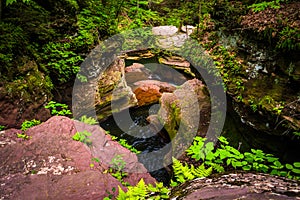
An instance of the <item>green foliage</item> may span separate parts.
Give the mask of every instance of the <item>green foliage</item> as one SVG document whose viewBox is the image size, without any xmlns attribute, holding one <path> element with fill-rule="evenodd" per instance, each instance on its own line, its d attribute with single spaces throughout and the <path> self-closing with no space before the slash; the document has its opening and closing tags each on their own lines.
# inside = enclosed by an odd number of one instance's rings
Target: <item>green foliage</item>
<svg viewBox="0 0 300 200">
<path fill-rule="evenodd" d="M 78 73 L 76 76 L 78 80 L 79 80 L 83 83 L 84 83 L 88 81 L 86 76 L 82 75 Z"/>
<path fill-rule="evenodd" d="M 72 114 L 70 110 L 69 110 L 67 105 L 66 104 L 58 103 L 54 101 L 49 101 L 51 102 L 48 102 L 46 106 L 43 106 L 46 108 L 51 110 L 51 114 L 54 115 L 63 116 L 67 115 L 71 115 Z"/>
<path fill-rule="evenodd" d="M 269 8 L 275 9 L 279 9 L 280 7 L 280 2 L 285 1 L 283 0 L 277 0 L 268 2 L 265 1 L 258 3 L 253 4 L 247 7 L 250 8 L 254 11 L 252 12 L 257 12 L 265 10 L 265 9 L 271 7 Z"/>
<path fill-rule="evenodd" d="M 216 45 L 218 46 L 213 47 L 212 53 L 212 57 L 216 66 L 216 67 L 220 72 L 222 78 L 225 85 L 226 89 L 235 94 L 238 101 L 242 101 L 243 100 L 243 96 L 242 96 L 244 89 L 245 91 L 244 82 L 242 78 L 241 78 L 243 66 L 235 53 L 231 50 L 221 45 Z"/>
<path fill-rule="evenodd" d="M 90 166 L 92 169 L 95 165 L 95 163 L 100 163 L 100 159 L 98 158 L 92 158 L 91 161 Z"/>
<path fill-rule="evenodd" d="M 0 131 L 4 130 L 5 128 L 5 126 L 1 125 L 0 126 Z"/>
<path fill-rule="evenodd" d="M 21 128 L 22 131 L 26 131 L 28 129 L 32 127 L 40 124 L 42 122 L 39 120 L 34 119 L 29 121 L 27 120 L 26 120 L 22 123 Z"/>
<path fill-rule="evenodd" d="M 122 146 L 126 148 L 132 152 L 138 154 L 142 152 L 136 149 L 136 148 L 129 144 L 128 143 L 126 139 L 118 139 L 118 137 L 111 135 L 112 140 L 114 140 L 118 141 L 118 143 Z M 109 132 L 108 133 L 109 135 Z"/>
<path fill-rule="evenodd" d="M 92 125 L 98 124 L 98 121 L 92 117 L 88 117 L 85 115 L 83 115 L 80 119 L 81 122 Z"/>
<path fill-rule="evenodd" d="M 0 73 L 0 77 L 3 78 L 11 79 L 14 75 L 15 69 L 14 71 L 12 67 L 16 64 L 16 60 L 18 60 L 18 62 L 22 62 L 21 61 L 20 59 L 16 59 L 16 55 L 23 55 L 24 53 L 29 51 L 28 45 L 28 37 L 25 33 L 21 27 L 11 23 L 6 23 L 2 21 L 0 21 L 0 42 L 1 40 L 0 47 L 0 66 L 1 64 Z M 4 77 L 4 73 L 5 75 L 7 77 Z"/>
<path fill-rule="evenodd" d="M 181 183 L 183 183 L 189 180 L 194 180 L 192 179 L 197 178 L 206 177 L 212 174 L 213 169 L 214 168 L 210 167 L 206 169 L 204 165 L 205 164 L 203 164 L 196 168 L 192 165 L 190 166 L 186 164 L 182 164 L 181 162 L 174 158 L 173 159 L 173 164 L 172 166 L 174 171 L 174 175 L 177 181 Z"/>
<path fill-rule="evenodd" d="M 173 25 L 179 27 L 179 26 L 184 24 L 184 25 L 188 24 L 192 25 L 195 24 L 195 17 L 192 16 L 196 16 L 195 13 L 197 13 L 197 4 L 195 4 L 192 2 L 186 2 L 186 1 L 176 8 L 165 7 L 161 8 L 168 14 L 165 17 L 165 24 L 168 25 Z"/>
<path fill-rule="evenodd" d="M 123 181 L 123 178 L 127 176 L 128 175 L 125 171 L 124 173 L 123 171 L 126 165 L 126 163 L 123 159 L 123 156 L 121 155 L 115 155 L 110 162 L 111 166 L 108 171 L 111 175 L 120 181 L 123 185 L 127 186 L 129 185 L 128 183 Z"/>
<path fill-rule="evenodd" d="M 128 149 L 132 152 L 138 154 L 142 152 L 140 151 L 139 151 L 131 145 L 128 144 L 126 140 L 127 139 L 119 139 L 118 142 L 124 147 Z"/>
<path fill-rule="evenodd" d="M 110 163 L 113 169 L 118 170 L 116 171 L 121 171 L 125 168 L 126 164 L 127 163 L 123 160 L 123 156 L 121 155 L 117 155 L 113 157 Z"/>
<path fill-rule="evenodd" d="M 20 138 L 26 140 L 30 139 L 30 136 L 26 135 L 28 134 L 22 133 L 17 133 L 17 138 Z"/>
<path fill-rule="evenodd" d="M 18 1 L 16 0 L 6 0 L 6 4 L 7 6 L 16 2 Z M 31 1 L 30 0 L 22 0 L 23 3 L 27 3 Z"/>
<path fill-rule="evenodd" d="M 119 24 L 121 28 L 121 30 L 139 28 L 146 26 L 154 26 L 160 24 L 162 21 L 161 17 L 159 16 L 158 12 L 150 10 L 147 6 L 148 5 L 148 1 L 131 0 L 128 4 L 124 6 L 124 10 L 127 14 L 127 16 L 122 18 Z"/>
<path fill-rule="evenodd" d="M 119 187 L 119 194 L 117 198 L 115 199 L 120 200 L 124 200 L 147 199 L 157 199 L 155 200 L 164 199 L 169 199 L 169 192 L 168 188 L 164 187 L 163 184 L 164 183 L 156 183 L 155 187 L 151 184 L 146 185 L 144 181 L 142 178 L 136 186 L 129 186 L 127 192 L 124 192 L 120 186 Z"/>
<path fill-rule="evenodd" d="M 279 49 L 287 51 L 295 50 L 299 50 L 300 48 L 300 41 L 299 43 L 300 37 L 300 29 L 298 28 L 292 28 L 288 26 L 285 26 L 279 33 L 279 40 L 276 45 L 276 48 Z"/>
<path fill-rule="evenodd" d="M 76 132 L 74 136 L 72 138 L 73 140 L 82 142 L 83 143 L 89 146 L 92 144 L 92 140 L 88 137 L 92 135 L 93 134 L 85 130 L 84 131 L 78 132 Z"/>
<path fill-rule="evenodd" d="M 271 154 L 265 154 L 262 150 L 256 149 L 251 149 L 251 152 L 242 153 L 238 150 L 230 146 L 226 138 L 222 136 L 218 138 L 220 143 L 218 148 L 212 148 L 213 142 L 206 142 L 206 138 L 196 136 L 191 147 L 187 151 L 187 155 L 189 155 L 197 160 L 201 160 L 205 165 L 209 165 L 218 172 L 224 172 L 224 168 L 229 169 L 232 167 L 235 169 L 241 169 L 247 171 L 253 170 L 258 172 L 269 173 L 274 175 L 283 176 L 290 178 L 296 179 L 300 179 L 300 173 L 299 169 L 300 163 L 296 162 L 292 164 L 288 164 L 284 165 L 280 163 L 279 159 L 275 157 Z M 187 170 L 187 166 L 182 166 L 177 163 L 177 169 Z M 179 180 L 184 180 L 183 177 Z M 182 177 L 185 175 L 180 175 Z"/>
<path fill-rule="evenodd" d="M 71 43 L 67 42 L 50 42 L 43 47 L 43 52 L 42 57 L 44 62 L 46 62 L 43 67 L 47 69 L 50 73 L 52 80 L 56 80 L 57 79 L 60 83 L 64 83 L 69 81 L 72 78 L 79 72 L 80 68 L 79 66 L 83 58 L 76 53 L 74 51 L 72 48 Z"/>
</svg>

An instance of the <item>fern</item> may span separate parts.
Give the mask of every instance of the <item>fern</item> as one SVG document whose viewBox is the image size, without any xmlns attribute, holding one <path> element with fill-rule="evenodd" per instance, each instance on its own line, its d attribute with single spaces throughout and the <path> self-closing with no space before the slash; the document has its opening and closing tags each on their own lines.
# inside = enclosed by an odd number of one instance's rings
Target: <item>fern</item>
<svg viewBox="0 0 300 200">
<path fill-rule="evenodd" d="M 127 200 L 146 199 L 169 199 L 169 194 L 168 196 L 169 191 L 168 188 L 164 187 L 163 184 L 164 183 L 156 183 L 156 185 L 155 187 L 150 184 L 146 185 L 143 179 L 142 178 L 136 186 L 128 186 L 127 191 L 128 192 L 124 192 L 120 186 L 118 186 L 119 188 L 119 194 L 117 198 L 117 200 Z"/>
<path fill-rule="evenodd" d="M 210 176 L 212 174 L 213 168 L 214 167 L 210 167 L 207 169 L 206 170 L 204 164 L 203 164 L 201 165 L 197 168 L 193 168 L 195 167 L 192 165 L 191 166 L 191 172 L 196 178 L 200 178 Z"/>
<path fill-rule="evenodd" d="M 219 164 L 215 163 L 209 163 L 209 164 L 216 172 L 220 173 L 225 172 L 225 171 L 224 167 Z M 208 164 L 207 162 L 206 164 Z"/>
<path fill-rule="evenodd" d="M 174 158 L 173 159 L 173 168 L 175 177 L 178 182 L 183 183 L 187 181 L 187 180 L 191 180 L 195 178 L 195 177 L 191 171 L 188 165 L 186 163 L 185 165 L 183 164 L 178 160 Z"/>
<path fill-rule="evenodd" d="M 92 117 L 87 117 L 86 115 L 82 115 L 84 116 L 81 116 L 80 121 L 87 124 L 94 125 L 98 123 L 96 119 Z"/>
<path fill-rule="evenodd" d="M 198 167 L 196 168 L 192 165 L 184 164 L 177 160 L 178 159 L 173 158 L 173 166 L 174 174 L 176 178 L 176 181 L 183 183 L 189 180 L 193 180 L 194 178 L 198 178 L 210 176 L 212 174 L 213 170 L 213 165 L 206 169 L 204 163 Z M 219 170 L 222 171 L 222 167 L 221 166 L 216 164 L 216 168 L 217 166 Z"/>
</svg>

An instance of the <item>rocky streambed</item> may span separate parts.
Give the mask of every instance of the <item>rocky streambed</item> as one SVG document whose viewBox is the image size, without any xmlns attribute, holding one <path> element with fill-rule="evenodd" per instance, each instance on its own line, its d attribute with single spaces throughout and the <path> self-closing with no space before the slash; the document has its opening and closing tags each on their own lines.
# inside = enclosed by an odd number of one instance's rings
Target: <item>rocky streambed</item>
<svg viewBox="0 0 300 200">
<path fill-rule="evenodd" d="M 148 183 L 152 183 L 156 180 L 147 172 L 152 172 L 161 166 L 167 167 L 171 162 L 172 156 L 179 157 L 192 141 L 195 135 L 205 136 L 210 131 L 209 127 L 211 116 L 211 104 L 210 95 L 203 79 L 186 59 L 181 56 L 159 52 L 147 48 L 141 50 L 127 51 L 111 62 L 103 72 L 97 74 L 86 82 L 80 82 L 73 91 L 73 99 L 74 115 L 77 119 L 84 115 L 97 117 L 105 131 L 97 125 L 91 126 L 63 117 L 52 117 L 46 122 L 25 132 L 32 138 L 27 141 L 20 140 L 15 135 L 21 131 L 14 129 L 9 129 L 1 132 L 1 188 L 1 199 L 92 199 L 104 197 L 119 185 L 125 189 L 119 181 L 107 173 L 112 159 L 118 155 L 123 155 L 126 165 L 124 170 L 130 172 L 125 180 L 134 186 L 142 178 Z M 299 187 L 298 182 L 266 175 L 248 174 L 239 173 L 198 180 L 188 183 L 172 191 L 172 197 L 187 198 L 203 195 L 207 198 L 228 199 L 238 196 L 243 196 L 247 199 L 256 198 L 284 198 L 297 199 L 299 195 Z M 160 38 L 159 43 L 163 48 L 177 47 L 183 44 L 188 35 L 187 33 L 177 33 L 178 29 L 173 27 L 154 28 L 154 34 L 159 34 L 166 38 Z M 105 130 L 121 138 L 126 138 L 131 145 L 142 151 L 141 155 L 136 155 L 121 146 L 108 135 Z M 92 145 L 88 146 L 72 140 L 72 136 L 78 131 L 87 130 L 92 133 Z M 156 155 L 155 163 L 146 156 L 149 152 L 155 152 L 168 144 L 172 144 L 161 153 Z M 170 170 L 165 173 L 157 173 L 161 176 L 169 176 Z M 180 124 L 184 134 L 177 138 L 177 133 L 181 131 Z M 221 184 L 227 185 L 218 193 Z M 117 131 L 115 126 L 119 126 L 123 129 Z M 94 162 L 93 158 L 98 158 L 100 162 Z M 132 109 L 136 114 L 131 117 Z M 116 118 L 113 123 L 112 116 Z M 271 183 L 266 185 L 266 181 Z M 213 182 L 217 184 L 207 184 Z M 244 146 L 245 142 L 240 145 Z"/>
</svg>

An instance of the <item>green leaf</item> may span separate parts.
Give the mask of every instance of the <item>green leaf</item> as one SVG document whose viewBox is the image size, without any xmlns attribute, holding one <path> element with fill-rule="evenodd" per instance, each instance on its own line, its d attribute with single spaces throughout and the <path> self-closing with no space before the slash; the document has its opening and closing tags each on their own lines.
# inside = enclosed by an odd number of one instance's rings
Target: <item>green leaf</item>
<svg viewBox="0 0 300 200">
<path fill-rule="evenodd" d="M 286 168 L 290 170 L 292 170 L 294 167 L 290 164 L 286 164 Z"/>
<path fill-rule="evenodd" d="M 292 172 L 299 174 L 300 174 L 300 169 L 295 168 L 291 170 L 293 171 Z"/>
<path fill-rule="evenodd" d="M 251 165 L 245 165 L 247 166 L 243 166 L 242 169 L 246 171 L 252 170 L 251 169 Z"/>
<path fill-rule="evenodd" d="M 294 162 L 293 165 L 298 168 L 300 168 L 300 162 Z"/>
<path fill-rule="evenodd" d="M 220 142 L 225 144 L 228 145 L 229 143 L 225 137 L 221 136 L 220 135 L 219 140 Z"/>
</svg>

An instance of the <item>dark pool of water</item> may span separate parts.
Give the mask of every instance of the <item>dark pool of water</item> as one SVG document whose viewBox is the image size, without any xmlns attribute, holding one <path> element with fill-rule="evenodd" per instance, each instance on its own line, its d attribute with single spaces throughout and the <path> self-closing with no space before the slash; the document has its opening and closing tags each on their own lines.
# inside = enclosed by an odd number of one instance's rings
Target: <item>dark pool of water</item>
<svg viewBox="0 0 300 200">
<path fill-rule="evenodd" d="M 252 150 L 250 148 L 257 149 L 262 149 L 264 152 L 272 154 L 279 158 L 283 162 L 299 162 L 300 160 L 299 154 L 300 150 L 300 140 L 295 138 L 294 140 L 289 137 L 284 135 L 282 136 L 270 135 L 263 132 L 257 130 L 245 124 L 241 119 L 237 113 L 233 110 L 230 99 L 228 99 L 228 106 L 227 113 L 222 135 L 227 138 L 231 146 L 238 148 L 243 152 Z"/>
<path fill-rule="evenodd" d="M 123 138 L 127 140 L 127 142 L 141 152 L 141 154 L 145 154 L 149 152 L 157 151 L 166 145 L 170 141 L 166 141 L 166 139 L 160 136 L 151 129 L 150 128 L 143 131 L 142 132 L 140 126 L 145 126 L 149 124 L 146 118 L 151 114 L 156 114 L 159 108 L 158 106 L 145 106 L 136 109 L 134 108 L 129 109 L 130 114 L 132 119 L 132 121 L 128 123 L 128 117 L 125 111 L 114 115 L 117 115 L 118 123 L 122 123 L 122 126 L 125 125 L 127 126 L 122 130 L 117 124 L 113 116 L 108 117 L 104 122 L 100 122 L 100 126 L 104 129 L 111 132 L 109 133 L 119 138 Z M 168 184 L 170 178 L 168 173 L 166 169 L 162 168 L 162 169 L 151 172 L 150 174 L 159 181 Z M 161 134 L 167 135 L 166 130 L 161 130 Z M 146 165 L 147 160 L 141 160 L 140 161 Z M 129 131 L 125 132 L 123 131 L 124 129 Z M 150 137 L 149 135 L 154 135 Z"/>
</svg>

